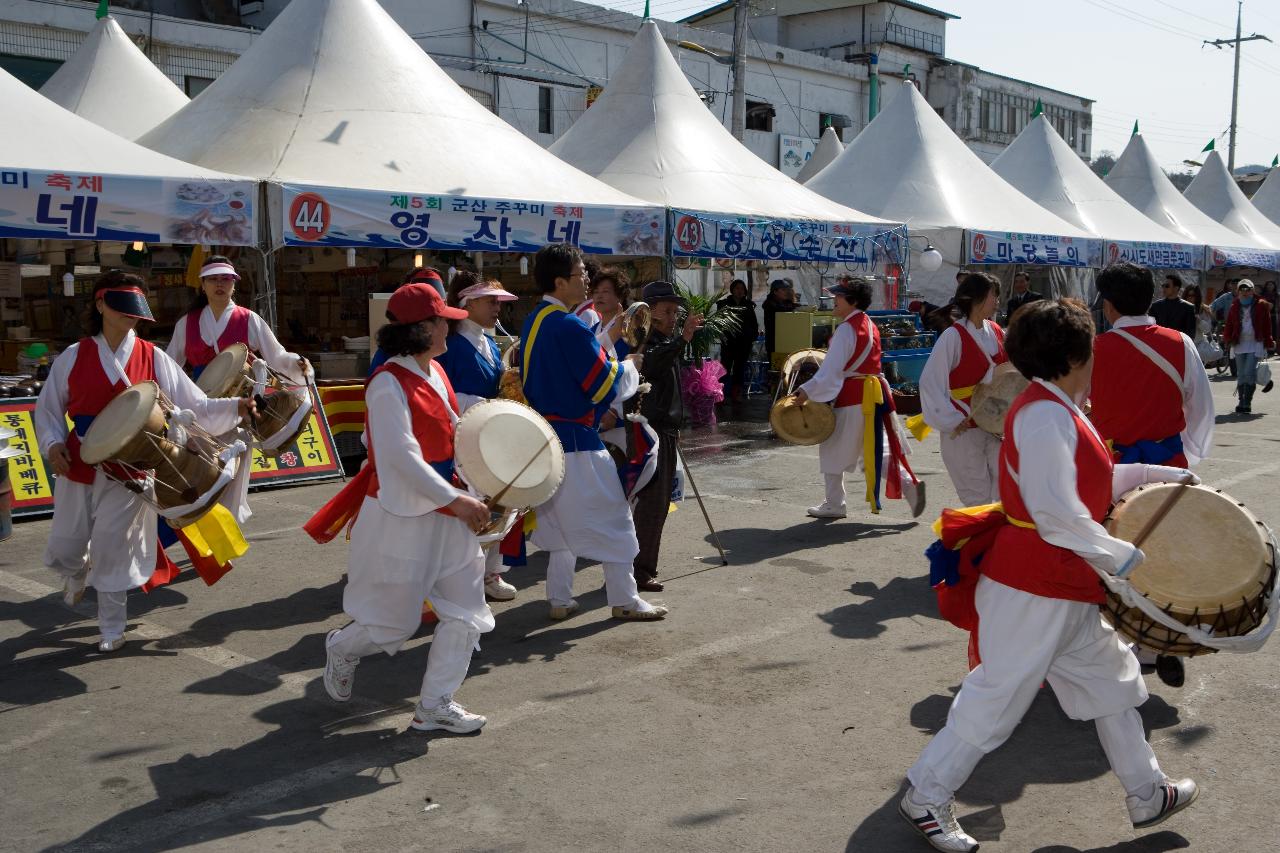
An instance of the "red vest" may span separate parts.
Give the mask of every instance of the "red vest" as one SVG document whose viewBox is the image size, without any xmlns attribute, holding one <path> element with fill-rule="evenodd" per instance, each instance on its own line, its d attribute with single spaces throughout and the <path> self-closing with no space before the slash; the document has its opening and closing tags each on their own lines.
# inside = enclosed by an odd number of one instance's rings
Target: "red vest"
<svg viewBox="0 0 1280 853">
<path fill-rule="evenodd" d="M 413 434 L 418 443 L 423 459 L 450 482 L 457 482 L 453 469 L 454 445 L 454 426 L 444 402 L 428 382 L 412 371 L 400 365 L 388 362 L 383 364 L 372 376 L 388 371 L 397 381 L 406 395 Z M 377 478 L 372 433 L 369 429 L 366 415 L 365 433 L 368 444 L 368 461 L 373 473 L 366 495 L 376 497 L 379 490 Z M 458 406 L 453 389 L 443 369 L 433 359 L 431 368 L 443 383 L 447 393 L 448 405 L 456 415 Z M 448 515 L 455 515 L 446 506 L 435 510 Z"/>
<path fill-rule="evenodd" d="M 997 364 L 1005 363 L 1008 359 L 1004 349 L 1004 332 L 998 325 L 989 321 L 984 321 L 994 332 L 997 342 L 997 353 L 991 357 L 984 351 L 971 331 L 963 325 L 963 320 L 956 323 L 955 327 L 961 341 L 961 353 L 959 361 L 949 374 L 949 388 L 953 391 L 972 388 L 983 381 L 992 363 Z M 967 415 L 967 411 L 959 406 L 953 396 L 952 403 L 959 410 Z"/>
<path fill-rule="evenodd" d="M 852 314 L 843 322 L 849 325 L 855 336 L 853 353 L 843 368 L 846 373 L 852 370 L 858 374 L 869 375 L 878 375 L 881 371 L 881 346 L 878 328 L 864 312 L 859 311 Z M 840 391 L 832 405 L 836 408 L 862 404 L 864 380 L 863 376 L 851 376 L 845 378 Z M 869 343 L 870 347 L 865 357 L 855 366 L 855 362 Z"/>
<path fill-rule="evenodd" d="M 1011 522 L 1000 529 L 991 550 L 982 560 L 981 572 L 995 581 L 1029 593 L 1051 598 L 1100 603 L 1105 600 L 1104 589 L 1097 574 L 1083 559 L 1070 550 L 1053 545 L 1041 538 L 1035 529 L 1017 525 Z M 1078 435 L 1075 459 L 1078 494 L 1094 520 L 1100 522 L 1104 519 L 1112 501 L 1112 461 L 1107 446 L 1097 439 L 1087 423 L 1073 412 Z M 1018 471 L 1020 455 L 1014 436 L 1014 420 L 1023 407 L 1037 401 L 1048 401 L 1065 406 L 1060 399 L 1040 383 L 1033 384 L 1014 401 L 1006 417 L 1005 437 L 1000 454 L 1000 495 L 1007 518 L 1028 523 L 1034 521 L 1023 500 L 1018 485 L 1010 471 Z"/>
<path fill-rule="evenodd" d="M 118 381 L 111 382 L 101 364 L 97 342 L 92 338 L 84 338 L 79 343 L 74 363 L 68 377 L 67 414 L 77 426 L 68 437 L 66 446 L 71 458 L 71 467 L 67 477 L 74 482 L 90 485 L 94 482 L 96 470 L 82 461 L 80 454 L 81 438 L 80 431 L 87 431 L 89 422 L 128 386 Z M 153 344 L 136 337 L 131 355 L 124 368 L 131 385 L 143 381 L 155 379 Z M 112 473 L 121 479 L 129 479 L 135 476 L 119 466 L 111 466 Z"/>
<path fill-rule="evenodd" d="M 1115 330 L 1097 336 L 1094 346 L 1095 360 L 1090 390 L 1091 419 L 1103 439 L 1127 446 L 1144 440 L 1159 441 L 1180 434 L 1186 426 L 1182 386 L 1173 382 L 1166 372 Z M 1185 377 L 1186 359 L 1181 332 L 1153 325 L 1124 328 L 1124 330 L 1151 348 L 1173 366 L 1180 377 Z M 1185 465 L 1184 457 L 1166 464 Z"/>
<path fill-rule="evenodd" d="M 215 357 L 217 353 L 236 343 L 248 344 L 248 333 L 250 310 L 238 305 L 230 307 L 231 316 L 218 341 L 217 352 L 203 340 L 200 333 L 199 321 L 204 309 L 189 312 L 185 318 L 185 358 L 190 367 L 204 367 Z"/>
</svg>

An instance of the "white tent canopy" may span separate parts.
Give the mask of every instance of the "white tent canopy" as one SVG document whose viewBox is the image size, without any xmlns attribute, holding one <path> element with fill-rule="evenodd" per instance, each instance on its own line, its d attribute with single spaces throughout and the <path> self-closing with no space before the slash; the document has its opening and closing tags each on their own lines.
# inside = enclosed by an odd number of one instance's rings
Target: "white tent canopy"
<svg viewBox="0 0 1280 853">
<path fill-rule="evenodd" d="M 1280 248 L 1280 228 L 1254 207 L 1232 179 L 1220 154 L 1215 150 L 1210 151 L 1201 169 L 1184 192 L 1184 196 L 1205 214 L 1232 231 L 1243 235 L 1272 248 Z"/>
<path fill-rule="evenodd" d="M 1160 167 L 1141 134 L 1135 134 L 1104 180 L 1106 184 L 1132 205 L 1158 224 L 1183 235 L 1192 242 L 1202 243 L 1210 247 L 1210 266 L 1255 266 L 1268 267 L 1274 264 L 1274 253 L 1265 245 L 1247 236 L 1235 233 L 1204 214 L 1179 192 Z"/>
<path fill-rule="evenodd" d="M 10 131 L 0 135 L 0 237 L 253 245 L 256 241 L 255 216 L 256 190 L 254 181 L 184 162 L 144 148 L 60 107 L 0 69 L 0 103 L 4 103 Z"/>
<path fill-rule="evenodd" d="M 680 223 L 680 212 L 697 211 L 725 217 L 748 217 L 792 223 L 851 223 L 868 226 L 870 232 L 887 232 L 898 225 L 836 203 L 809 190 L 771 166 L 738 142 L 708 110 L 679 68 L 654 21 L 646 19 L 601 96 L 549 150 L 567 162 L 625 192 L 672 209 Z M 677 226 L 673 250 L 678 254 L 696 242 L 706 248 L 705 254 L 743 257 L 745 252 L 726 251 L 723 243 L 715 246 L 717 225 L 699 219 L 706 243 L 691 238 Z M 755 235 L 747 232 L 740 243 L 745 246 Z"/>
<path fill-rule="evenodd" d="M 1103 182 L 1059 135 L 1047 118 L 1041 115 L 1031 121 L 1017 137 L 991 164 L 991 169 L 1033 201 L 1085 231 L 1101 236 L 1108 244 L 1105 254 L 1108 261 L 1123 259 L 1163 268 L 1199 269 L 1203 261 L 1204 245 L 1188 242 L 1185 236 L 1158 225 L 1123 199 Z"/>
<path fill-rule="evenodd" d="M 1261 185 L 1255 192 L 1251 199 L 1251 204 L 1273 223 L 1280 225 L 1280 176 L 1280 169 L 1273 167 Z"/>
<path fill-rule="evenodd" d="M 1078 265 L 1086 265 L 1101 246 L 1096 236 L 1042 208 L 999 177 L 964 144 L 933 110 L 910 81 L 904 81 L 902 92 L 854 138 L 836 160 L 808 181 L 808 187 L 833 199 L 880 216 L 905 221 L 914 235 L 924 233 L 943 255 L 945 264 L 933 275 L 914 268 L 911 272 L 911 289 L 932 301 L 946 301 L 954 294 L 954 271 L 966 263 L 1045 263 L 1048 259 L 1047 244 L 1053 243 L 1053 253 L 1065 260 L 1068 246 Z M 1037 246 L 1037 260 L 1028 260 L 1018 247 L 1025 243 Z M 1001 255 L 1013 243 L 1013 254 Z"/>
<path fill-rule="evenodd" d="M 832 162 L 844 149 L 844 145 L 834 127 L 826 127 L 813 153 L 794 179 L 803 184 Z"/>
<path fill-rule="evenodd" d="M 284 183 L 285 240 L 337 244 L 505 250 L 534 248 L 548 241 L 548 228 L 564 229 L 571 216 L 550 217 L 555 206 L 577 211 L 583 241 L 595 225 L 585 206 L 603 206 L 596 219 L 613 224 L 619 207 L 642 211 L 649 206 L 567 165 L 479 104 L 444 72 L 375 0 L 293 0 L 242 56 L 199 97 L 139 141 L 151 148 L 196 162 Z M 463 240 L 463 230 L 493 233 L 494 240 Z M 300 201 L 304 187 L 332 189 Z M 496 215 L 478 226 L 474 217 Z"/>
<path fill-rule="evenodd" d="M 41 93 L 55 103 L 127 139 L 135 140 L 190 102 L 185 94 L 146 57 L 124 32 L 113 17 L 100 18 L 77 50 L 40 89 Z"/>
</svg>

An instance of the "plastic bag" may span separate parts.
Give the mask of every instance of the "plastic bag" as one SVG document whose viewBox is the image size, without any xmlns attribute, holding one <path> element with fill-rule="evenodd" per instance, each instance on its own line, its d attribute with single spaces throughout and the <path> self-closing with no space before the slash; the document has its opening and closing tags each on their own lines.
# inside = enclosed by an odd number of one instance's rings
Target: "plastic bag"
<svg viewBox="0 0 1280 853">
<path fill-rule="evenodd" d="M 1210 365 L 1215 363 L 1223 357 L 1223 351 L 1219 344 L 1209 339 L 1202 338 L 1196 342 L 1196 348 L 1203 364 Z"/>
<path fill-rule="evenodd" d="M 723 386 L 720 380 L 727 372 L 719 360 L 707 359 L 699 366 L 686 367 L 681 374 L 682 392 L 690 424 L 695 426 L 704 425 L 714 425 L 716 421 L 714 406 L 724 398 Z"/>
</svg>

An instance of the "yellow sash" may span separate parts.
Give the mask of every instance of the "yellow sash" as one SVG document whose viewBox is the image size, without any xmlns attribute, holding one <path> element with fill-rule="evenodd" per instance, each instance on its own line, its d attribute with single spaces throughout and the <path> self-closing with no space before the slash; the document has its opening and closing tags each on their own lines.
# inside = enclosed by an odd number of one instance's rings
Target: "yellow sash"
<svg viewBox="0 0 1280 853">
<path fill-rule="evenodd" d="M 866 499 L 874 515 L 879 513 L 876 503 L 876 479 L 875 475 L 878 449 L 875 434 L 875 425 L 876 407 L 884 403 L 883 386 L 878 376 L 865 376 L 863 380 L 862 406 L 863 422 L 863 460 L 866 485 Z"/>
</svg>

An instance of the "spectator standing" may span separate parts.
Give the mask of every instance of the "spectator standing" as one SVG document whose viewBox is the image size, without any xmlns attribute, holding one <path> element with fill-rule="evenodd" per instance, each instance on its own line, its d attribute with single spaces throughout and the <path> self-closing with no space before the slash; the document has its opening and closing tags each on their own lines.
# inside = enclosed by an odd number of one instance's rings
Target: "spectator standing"
<svg viewBox="0 0 1280 853">
<path fill-rule="evenodd" d="M 739 328 L 721 342 L 721 360 L 726 372 L 724 380 L 727 398 L 735 402 L 740 401 L 744 385 L 746 371 L 753 347 L 759 332 L 759 326 L 754 303 L 749 297 L 747 285 L 743 279 L 733 279 L 728 295 L 718 303 L 718 310 L 735 310 L 739 320 Z"/>
<path fill-rule="evenodd" d="M 1005 326 L 1007 327 L 1012 321 L 1018 309 L 1029 303 L 1044 299 L 1043 294 L 1030 290 L 1028 273 L 1023 272 L 1016 272 L 1013 279 L 1013 292 L 1010 297 L 1007 305 Z"/>
<path fill-rule="evenodd" d="M 771 359 L 775 350 L 776 338 L 776 313 L 794 312 L 796 304 L 793 286 L 788 279 L 779 279 L 772 282 L 769 294 L 762 304 L 764 319 L 766 342 L 766 349 Z"/>
<path fill-rule="evenodd" d="M 1235 409 L 1237 413 L 1251 413 L 1251 403 L 1256 387 L 1257 362 L 1276 347 L 1270 326 L 1270 305 L 1254 296 L 1254 288 L 1251 280 L 1243 279 L 1238 282 L 1236 298 L 1228 311 L 1223 340 L 1231 345 L 1236 365 L 1237 391 L 1239 403 Z M 1264 393 L 1272 389 L 1269 382 L 1264 389 Z"/>
<path fill-rule="evenodd" d="M 1181 332 L 1190 338 L 1195 339 L 1197 323 L 1195 306 L 1180 297 L 1182 288 L 1180 278 L 1171 274 L 1165 276 L 1162 286 L 1162 298 L 1152 303 L 1149 312 L 1159 326 Z"/>
</svg>

